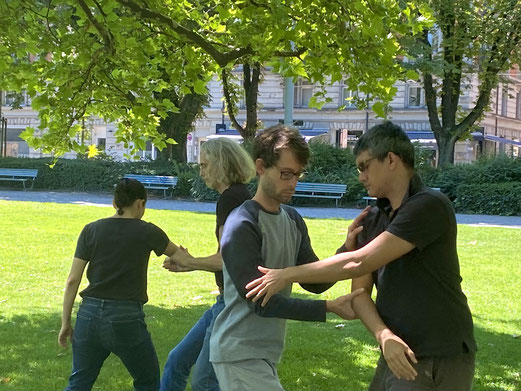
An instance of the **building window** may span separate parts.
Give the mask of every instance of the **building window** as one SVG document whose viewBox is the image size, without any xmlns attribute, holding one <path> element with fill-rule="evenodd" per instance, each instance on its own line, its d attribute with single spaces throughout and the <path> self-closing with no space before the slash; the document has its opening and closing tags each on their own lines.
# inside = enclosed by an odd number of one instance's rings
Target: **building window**
<svg viewBox="0 0 521 391">
<path fill-rule="evenodd" d="M 408 89 L 407 103 L 407 107 L 411 108 L 415 108 L 424 107 L 425 103 L 424 102 L 424 95 L 423 88 L 418 86 L 409 86 Z"/>
<path fill-rule="evenodd" d="M 356 103 L 356 98 L 358 98 L 358 93 L 359 92 L 350 90 L 346 84 L 342 85 L 342 86 L 340 106 L 345 106 L 345 109 L 353 109 L 357 108 Z"/>
<path fill-rule="evenodd" d="M 517 119 L 521 119 L 521 92 L 518 92 L 516 96 L 516 117 Z"/>
<path fill-rule="evenodd" d="M 506 87 L 502 89 L 502 98 L 501 115 L 503 116 L 507 116 L 508 112 L 507 110 L 508 106 L 508 87 L 507 89 Z"/>
<path fill-rule="evenodd" d="M 97 141 L 97 146 L 98 150 L 106 151 L 106 138 L 98 138 Z"/>
<path fill-rule="evenodd" d="M 313 85 L 308 81 L 300 78 L 294 86 L 294 107 L 301 108 L 305 108 L 309 107 L 310 100 L 313 95 Z"/>
<path fill-rule="evenodd" d="M 30 105 L 30 99 L 25 90 L 20 93 L 10 91 L 2 91 L 2 106 L 10 106 L 15 108 L 22 107 Z"/>
</svg>

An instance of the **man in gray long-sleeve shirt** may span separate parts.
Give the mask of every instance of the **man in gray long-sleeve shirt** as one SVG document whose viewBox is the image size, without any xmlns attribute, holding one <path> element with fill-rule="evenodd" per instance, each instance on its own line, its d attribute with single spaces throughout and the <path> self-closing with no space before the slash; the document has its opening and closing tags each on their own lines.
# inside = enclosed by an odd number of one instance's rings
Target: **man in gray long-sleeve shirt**
<svg viewBox="0 0 521 391">
<path fill-rule="evenodd" d="M 221 243 L 223 262 L 225 308 L 215 321 L 210 344 L 210 359 L 214 367 L 221 389 L 228 391 L 262 391 L 283 390 L 277 376 L 276 365 L 279 361 L 284 347 L 286 319 L 313 321 L 326 321 L 326 312 L 333 312 L 347 320 L 354 317 L 350 302 L 358 292 L 329 301 L 321 300 L 290 299 L 291 285 L 275 296 L 263 307 L 260 302 L 253 303 L 245 298 L 247 282 L 261 276 L 258 267 L 281 268 L 313 262 L 319 260 L 312 249 L 304 219 L 292 208 L 282 204 L 291 200 L 298 178 L 302 175 L 309 156 L 308 146 L 296 129 L 279 125 L 267 129 L 254 140 L 254 159 L 259 179 L 258 190 L 252 200 L 246 202 L 231 213 L 224 227 Z M 321 293 L 333 284 L 302 284 L 303 288 L 314 293 Z"/>
</svg>

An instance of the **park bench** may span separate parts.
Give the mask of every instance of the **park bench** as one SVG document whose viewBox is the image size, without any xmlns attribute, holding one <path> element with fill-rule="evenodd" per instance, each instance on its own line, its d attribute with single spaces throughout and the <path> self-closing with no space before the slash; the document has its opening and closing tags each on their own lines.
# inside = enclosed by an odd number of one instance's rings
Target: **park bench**
<svg viewBox="0 0 521 391">
<path fill-rule="evenodd" d="M 343 184 L 316 183 L 298 182 L 296 186 L 295 192 L 293 196 L 296 197 L 321 198 L 335 199 L 335 204 L 337 208 L 339 201 L 347 191 L 347 185 Z"/>
<path fill-rule="evenodd" d="M 365 201 L 365 205 L 367 206 L 375 202 L 376 202 L 377 199 L 378 198 L 369 196 L 365 196 L 361 198 L 363 199 L 361 200 Z M 437 191 L 441 191 L 441 189 L 437 187 L 431 187 L 431 189 Z"/>
<path fill-rule="evenodd" d="M 143 184 L 146 189 L 152 189 L 163 190 L 165 199 L 167 196 L 167 190 L 171 190 L 170 196 L 172 195 L 173 191 L 178 181 L 178 177 L 172 176 L 145 175 L 130 174 L 126 174 L 123 178 L 133 179 L 137 180 Z"/>
<path fill-rule="evenodd" d="M 5 181 L 16 181 L 20 182 L 21 181 L 23 185 L 23 189 L 26 190 L 26 186 L 25 182 L 28 180 L 31 180 L 31 190 L 33 187 L 34 181 L 38 173 L 38 169 L 28 169 L 6 168 L 0 168 L 0 180 Z"/>
</svg>

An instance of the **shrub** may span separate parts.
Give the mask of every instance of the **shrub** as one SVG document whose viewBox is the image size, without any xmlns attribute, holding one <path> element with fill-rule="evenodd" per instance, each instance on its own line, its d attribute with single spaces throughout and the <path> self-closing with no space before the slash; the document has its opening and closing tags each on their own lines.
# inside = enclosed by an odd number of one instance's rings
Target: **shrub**
<svg viewBox="0 0 521 391">
<path fill-rule="evenodd" d="M 502 183 L 468 184 L 460 184 L 456 190 L 456 197 L 453 203 L 455 208 L 458 212 L 467 213 L 505 215 L 521 215 L 521 183 L 507 182 Z"/>
</svg>

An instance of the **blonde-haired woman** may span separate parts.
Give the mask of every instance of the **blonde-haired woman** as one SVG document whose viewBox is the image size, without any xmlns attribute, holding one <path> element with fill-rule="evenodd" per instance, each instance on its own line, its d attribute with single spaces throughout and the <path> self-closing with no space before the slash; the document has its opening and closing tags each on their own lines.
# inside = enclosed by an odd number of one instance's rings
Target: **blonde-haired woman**
<svg viewBox="0 0 521 391">
<path fill-rule="evenodd" d="M 186 250 L 181 248 L 174 257 L 165 259 L 164 267 L 170 271 L 177 272 L 200 270 L 215 272 L 215 279 L 220 292 L 215 304 L 207 311 L 203 315 L 182 340 L 170 353 L 166 362 L 161 381 L 161 391 L 185 390 L 189 374 L 193 366 L 191 385 L 193 391 L 216 391 L 220 390 L 212 365 L 209 361 L 209 341 L 214 320 L 224 307 L 224 303 L 222 295 L 223 288 L 222 261 L 218 246 L 216 253 L 206 257 L 193 258 Z M 225 138 L 216 138 L 202 144 L 200 158 L 200 174 L 207 186 L 216 190 L 220 193 L 216 208 L 216 225 L 215 234 L 219 243 L 224 224 L 231 211 L 240 205 L 246 200 L 252 198 L 247 186 L 256 173 L 252 158 L 244 148 L 235 142 Z"/>
</svg>

